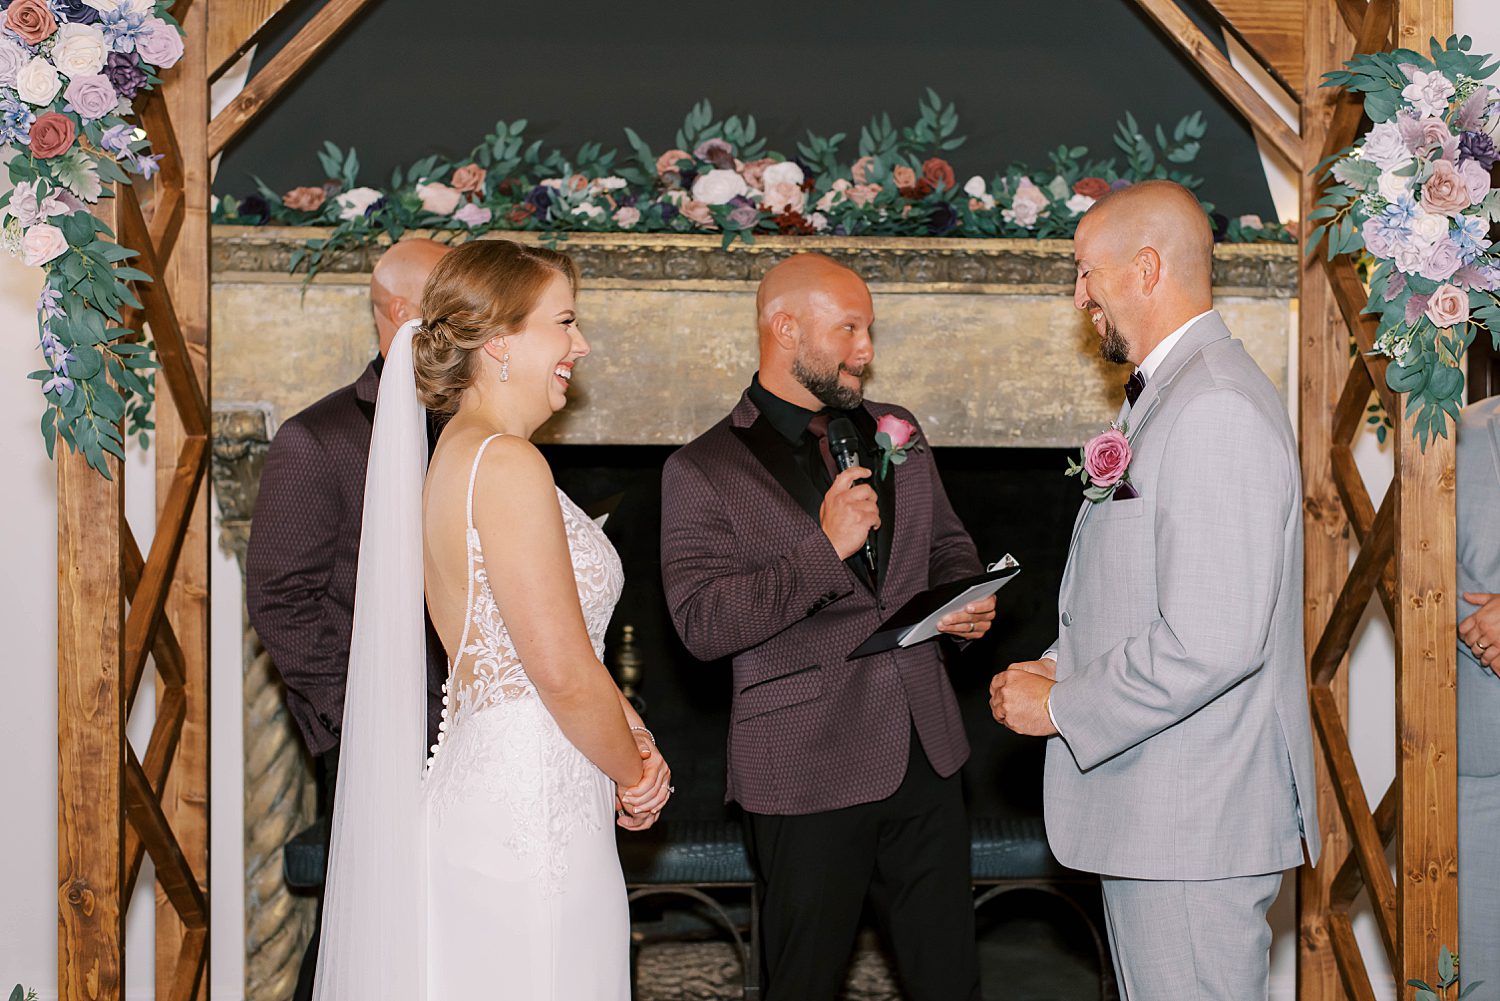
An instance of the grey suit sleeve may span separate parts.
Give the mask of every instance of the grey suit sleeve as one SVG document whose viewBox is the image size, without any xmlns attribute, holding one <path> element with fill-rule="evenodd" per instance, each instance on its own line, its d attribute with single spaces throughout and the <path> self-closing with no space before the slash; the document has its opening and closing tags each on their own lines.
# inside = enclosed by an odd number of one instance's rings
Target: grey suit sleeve
<svg viewBox="0 0 1500 1001">
<path fill-rule="evenodd" d="M 1242 393 L 1218 388 L 1189 402 L 1171 428 L 1156 489 L 1156 573 L 1160 616 L 1144 632 L 1125 638 L 1093 661 L 1078 665 L 1052 689 L 1050 708 L 1080 768 L 1088 770 L 1180 721 L 1262 667 L 1280 580 L 1287 519 L 1296 516 L 1297 477 L 1279 430 Z"/>
<path fill-rule="evenodd" d="M 697 465 L 678 454 L 671 457 L 664 468 L 661 537 L 662 573 L 666 599 L 674 623 L 687 649 L 700 660 L 716 660 L 758 645 L 854 590 L 855 580 L 816 521 L 808 519 L 806 532 L 792 547 L 753 570 L 736 558 L 734 531 L 721 506 L 722 496 Z"/>
</svg>

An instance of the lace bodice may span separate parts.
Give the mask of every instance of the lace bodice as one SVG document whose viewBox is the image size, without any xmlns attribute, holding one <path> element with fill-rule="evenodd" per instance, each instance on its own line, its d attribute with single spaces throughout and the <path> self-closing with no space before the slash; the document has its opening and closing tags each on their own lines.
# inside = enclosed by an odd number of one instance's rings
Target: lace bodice
<svg viewBox="0 0 1500 1001">
<path fill-rule="evenodd" d="M 473 515 L 474 485 L 480 461 L 487 445 L 501 435 L 492 436 L 481 444 L 471 469 L 466 506 L 466 539 L 468 570 L 468 592 L 464 631 L 444 689 L 443 710 L 438 742 L 431 750 L 435 756 L 448 731 L 461 720 L 506 700 L 537 696 L 535 689 L 519 658 L 495 601 Z M 619 557 L 603 532 L 559 487 L 558 494 L 583 615 L 596 656 L 603 658 L 604 634 L 623 587 L 623 571 Z"/>
</svg>

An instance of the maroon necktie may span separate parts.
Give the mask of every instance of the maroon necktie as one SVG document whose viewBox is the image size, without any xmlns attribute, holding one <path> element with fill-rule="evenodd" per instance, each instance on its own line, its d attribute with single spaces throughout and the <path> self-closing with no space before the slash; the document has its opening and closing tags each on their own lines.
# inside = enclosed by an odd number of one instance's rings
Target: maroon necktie
<svg viewBox="0 0 1500 1001">
<path fill-rule="evenodd" d="M 821 456 L 831 478 L 837 478 L 840 471 L 832 455 L 828 439 L 828 429 L 832 416 L 824 411 L 813 416 L 808 423 L 808 431 L 815 436 Z"/>
<path fill-rule="evenodd" d="M 1139 369 L 1134 372 L 1125 385 L 1126 396 L 1129 403 L 1133 408 L 1143 391 L 1147 380 Z"/>
</svg>

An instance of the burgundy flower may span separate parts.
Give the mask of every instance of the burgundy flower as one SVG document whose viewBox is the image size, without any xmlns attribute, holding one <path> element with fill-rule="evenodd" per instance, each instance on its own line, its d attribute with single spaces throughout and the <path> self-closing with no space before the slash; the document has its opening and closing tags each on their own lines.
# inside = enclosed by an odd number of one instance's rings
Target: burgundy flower
<svg viewBox="0 0 1500 1001">
<path fill-rule="evenodd" d="M 68 151 L 72 146 L 77 134 L 76 127 L 70 116 L 50 111 L 38 117 L 31 127 L 30 144 L 33 155 L 43 159 L 52 158 Z"/>
<path fill-rule="evenodd" d="M 1110 193 L 1112 189 L 1110 183 L 1099 177 L 1090 176 L 1082 178 L 1072 186 L 1073 192 L 1096 200 Z"/>
<path fill-rule="evenodd" d="M 956 187 L 956 178 L 953 168 L 944 159 L 933 157 L 923 162 L 922 180 L 927 183 L 931 190 L 940 190 Z"/>
</svg>

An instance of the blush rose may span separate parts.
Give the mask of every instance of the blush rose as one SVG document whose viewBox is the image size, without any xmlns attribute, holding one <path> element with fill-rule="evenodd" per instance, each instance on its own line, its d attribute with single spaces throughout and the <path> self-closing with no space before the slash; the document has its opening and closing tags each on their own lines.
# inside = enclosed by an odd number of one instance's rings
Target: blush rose
<svg viewBox="0 0 1500 1001">
<path fill-rule="evenodd" d="M 1088 442 L 1084 449 L 1084 467 L 1093 485 L 1106 488 L 1113 486 L 1123 479 L 1132 457 L 1130 445 L 1124 433 L 1112 427 Z"/>
</svg>

